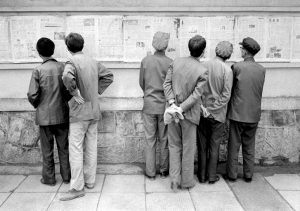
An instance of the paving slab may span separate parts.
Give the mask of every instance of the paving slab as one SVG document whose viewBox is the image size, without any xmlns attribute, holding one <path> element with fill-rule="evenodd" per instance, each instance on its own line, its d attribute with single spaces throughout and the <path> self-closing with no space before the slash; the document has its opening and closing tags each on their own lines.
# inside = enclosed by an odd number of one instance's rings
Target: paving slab
<svg viewBox="0 0 300 211">
<path fill-rule="evenodd" d="M 276 189 L 279 190 L 299 190 L 300 192 L 300 177 L 296 174 L 275 174 L 275 175 L 267 177 L 264 178 Z"/>
<path fill-rule="evenodd" d="M 146 196 L 146 207 L 147 211 L 157 211 L 161 210 L 166 211 L 191 211 L 195 210 L 192 200 L 188 191 L 181 191 L 183 192 L 173 193 L 147 193 Z"/>
<path fill-rule="evenodd" d="M 218 210 L 227 211 L 243 211 L 243 209 L 235 197 L 233 193 L 229 191 L 225 192 L 217 191 L 219 192 L 208 192 L 194 191 L 190 193 L 194 204 L 197 211 L 203 210 L 208 211 L 220 211 Z"/>
<path fill-rule="evenodd" d="M 300 191 L 279 191 L 279 192 L 285 200 L 289 203 L 291 207 L 297 211 L 300 211 Z"/>
<path fill-rule="evenodd" d="M 0 193 L 0 206 L 1 206 L 11 193 Z"/>
<path fill-rule="evenodd" d="M 40 182 L 41 176 L 42 175 L 31 175 L 27 177 L 22 183 L 15 191 L 16 192 L 25 192 L 23 193 L 42 192 L 46 193 L 53 192 L 57 192 L 58 188 L 61 186 L 62 180 L 60 177 L 57 177 L 56 180 L 57 181 L 55 186 L 53 186 L 45 185 Z"/>
<path fill-rule="evenodd" d="M 102 192 L 105 193 L 144 193 L 145 191 L 145 187 L 144 189 L 145 183 L 145 179 L 143 175 L 106 175 Z"/>
<path fill-rule="evenodd" d="M 84 197 L 77 198 L 73 200 L 69 201 L 62 201 L 58 200 L 65 194 L 63 193 L 58 193 L 50 205 L 49 209 L 46 211 L 68 211 L 66 210 L 73 211 L 96 211 L 100 195 L 100 193 L 86 193 Z"/>
<path fill-rule="evenodd" d="M 85 192 L 89 193 L 100 192 L 101 192 L 105 176 L 106 175 L 101 174 L 97 174 L 96 177 L 95 187 L 93 189 L 89 189 L 85 188 Z M 70 184 L 62 184 L 59 189 L 58 192 L 68 192 L 70 188 Z"/>
<path fill-rule="evenodd" d="M 0 175 L 0 192 L 11 192 L 16 188 L 17 188 L 20 183 L 25 179 L 25 176 L 21 175 Z"/>
<path fill-rule="evenodd" d="M 190 192 L 195 192 L 193 191 L 199 192 L 197 191 L 203 192 L 220 191 L 224 192 L 225 191 L 230 191 L 230 189 L 229 187 L 222 177 L 220 175 L 220 180 L 214 184 L 208 184 L 208 182 L 204 183 L 199 183 L 198 179 L 196 179 L 197 182 L 195 187 L 191 189 L 190 188 Z"/>
<path fill-rule="evenodd" d="M 55 193 L 14 193 L 10 195 L 10 196 L 0 208 L 0 211 L 46 211 L 49 206 L 55 195 Z"/>
<path fill-rule="evenodd" d="M 146 181 L 145 179 L 146 185 L 146 191 L 147 193 L 158 192 L 166 192 L 173 193 L 172 189 L 170 187 L 170 178 L 168 177 L 164 179 L 159 178 L 161 177 L 156 177 L 156 179 L 155 180 L 151 180 L 146 177 Z"/>
<path fill-rule="evenodd" d="M 245 210 L 257 211 L 258 210 L 282 210 L 287 211 L 292 210 L 288 204 L 272 186 L 259 174 L 254 174 L 253 179 L 251 183 L 247 183 L 240 179 L 235 182 L 230 182 L 228 183 L 240 203 Z"/>
<path fill-rule="evenodd" d="M 117 193 L 102 193 L 99 203 L 97 211 L 144 211 L 145 209 L 145 193 Z"/>
</svg>

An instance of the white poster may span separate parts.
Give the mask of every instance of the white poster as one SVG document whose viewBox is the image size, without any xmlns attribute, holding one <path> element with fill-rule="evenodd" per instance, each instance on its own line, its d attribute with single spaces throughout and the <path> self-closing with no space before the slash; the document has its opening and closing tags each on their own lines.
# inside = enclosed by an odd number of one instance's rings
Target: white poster
<svg viewBox="0 0 300 211">
<path fill-rule="evenodd" d="M 295 17 L 294 20 L 293 24 L 292 43 L 292 56 L 291 54 L 292 58 L 291 59 L 293 60 L 300 61 L 300 17 Z"/>
<path fill-rule="evenodd" d="M 266 47 L 265 57 L 269 60 L 288 60 L 290 59 L 291 45 L 291 39 L 292 21 L 293 19 L 289 17 L 269 17 L 267 18 L 268 26 L 267 30 L 268 28 Z"/>
<path fill-rule="evenodd" d="M 10 42 L 9 37 L 9 19 L 6 17 L 0 17 L 0 61 L 3 62 L 11 61 L 12 59 Z"/>
<path fill-rule="evenodd" d="M 64 39 L 65 39 L 66 33 L 66 22 L 64 17 L 54 16 L 44 16 L 46 17 L 41 17 L 40 22 L 40 37 L 46 37 L 52 40 L 55 44 L 55 49 L 53 57 L 57 59 L 66 59 L 68 55 L 67 50 Z"/>
<path fill-rule="evenodd" d="M 36 50 L 36 43 L 39 38 L 39 22 L 40 18 L 37 16 L 20 16 L 16 17 L 12 17 L 10 22 L 11 40 L 12 57 L 15 62 L 22 62 L 27 61 L 25 62 L 36 61 L 40 61 L 40 59 Z"/>
<path fill-rule="evenodd" d="M 67 24 L 67 35 L 71 32 L 73 32 L 81 34 L 84 39 L 84 45 L 83 52 L 90 56 L 94 57 L 95 59 L 97 56 L 97 51 L 96 42 L 98 39 L 97 34 L 98 36 L 98 25 L 97 20 L 98 22 L 98 17 L 94 16 L 70 16 L 66 18 Z"/>
<path fill-rule="evenodd" d="M 98 39 L 97 44 L 98 48 L 97 57 L 102 61 L 122 61 L 123 59 L 123 30 L 122 23 L 123 17 L 121 16 L 102 16 L 98 18 Z"/>
</svg>

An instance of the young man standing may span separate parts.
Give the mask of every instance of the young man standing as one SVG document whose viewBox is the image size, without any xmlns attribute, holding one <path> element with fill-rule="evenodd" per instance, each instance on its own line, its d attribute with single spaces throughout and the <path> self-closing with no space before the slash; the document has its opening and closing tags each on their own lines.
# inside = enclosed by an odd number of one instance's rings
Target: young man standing
<svg viewBox="0 0 300 211">
<path fill-rule="evenodd" d="M 40 38 L 36 44 L 36 48 L 43 61 L 42 64 L 33 71 L 27 95 L 29 101 L 36 109 L 36 122 L 40 127 L 40 140 L 43 159 L 43 163 L 41 183 L 52 186 L 56 184 L 55 173 L 55 167 L 53 154 L 54 138 L 55 138 L 57 146 L 60 165 L 60 173 L 64 183 L 69 183 L 70 179 L 70 169 L 69 160 L 68 143 L 69 121 L 69 110 L 67 102 L 70 96 L 63 84 L 62 77 L 64 68 L 64 64 L 56 61 L 52 56 L 55 48 L 54 42 L 47 38 Z"/>
<path fill-rule="evenodd" d="M 75 33 L 71 33 L 66 37 L 65 42 L 67 47 L 72 56 L 65 66 L 63 76 L 63 81 L 73 98 L 69 101 L 70 113 L 70 131 L 69 138 L 70 142 L 69 146 L 71 173 L 70 191 L 63 197 L 59 200 L 71 200 L 85 195 L 84 191 L 84 187 L 91 189 L 95 186 L 95 182 L 97 163 L 97 127 L 100 116 L 100 111 L 98 99 L 99 94 L 102 94 L 107 87 L 113 82 L 113 74 L 102 65 L 91 58 L 83 54 L 82 50 L 84 46 L 84 40 L 80 34 Z M 85 148 L 85 152 L 83 152 L 83 148 Z"/>
<path fill-rule="evenodd" d="M 157 140 L 156 133 L 159 137 L 160 147 L 160 174 L 163 179 L 168 175 L 169 169 L 169 155 L 167 135 L 167 127 L 164 123 L 163 115 L 165 110 L 166 102 L 164 94 L 163 85 L 168 69 L 172 61 L 170 58 L 165 55 L 165 51 L 168 46 L 170 36 L 168 33 L 156 32 L 153 38 L 152 46 L 156 49 L 154 55 L 147 56 L 142 60 L 140 70 L 139 83 L 144 93 L 143 118 L 146 140 L 145 153 L 146 167 L 146 171 L 145 175 L 151 180 L 155 179 L 156 171 L 156 148 Z"/>
<path fill-rule="evenodd" d="M 236 181 L 238 170 L 238 154 L 240 146 L 242 144 L 243 164 L 243 172 L 245 182 L 252 182 L 255 154 L 255 136 L 258 123 L 260 119 L 261 111 L 261 103 L 266 69 L 262 66 L 254 61 L 254 56 L 260 51 L 260 46 L 254 39 L 247 37 L 240 43 L 241 47 L 241 54 L 244 59 L 244 61 L 236 63 L 232 66 L 233 76 L 233 83 L 232 94 L 229 106 L 228 117 L 230 120 L 230 130 L 228 146 L 227 173 L 224 178 L 232 181 Z"/>
<path fill-rule="evenodd" d="M 215 50 L 216 54 L 216 58 L 204 63 L 209 72 L 207 85 L 203 94 L 203 107 L 206 108 L 208 117 L 201 115 L 200 123 L 198 129 L 198 138 L 197 142 L 198 148 L 198 173 L 197 175 L 200 183 L 204 183 L 207 179 L 211 185 L 220 179 L 216 174 L 220 143 L 224 132 L 224 126 L 226 118 L 227 107 L 231 94 L 233 75 L 230 66 L 226 65 L 225 61 L 230 58 L 233 51 L 233 47 L 231 43 L 227 41 L 223 41 L 218 43 Z"/>
<path fill-rule="evenodd" d="M 208 70 L 200 63 L 200 59 L 203 54 L 206 46 L 206 41 L 202 36 L 197 35 L 190 39 L 188 45 L 190 53 L 190 57 L 177 58 L 174 60 L 169 69 L 163 86 L 166 98 L 170 106 L 178 106 L 178 108 L 184 116 L 184 119 L 179 121 L 179 123 L 171 122 L 168 126 L 168 135 L 170 158 L 170 165 L 171 187 L 175 193 L 179 188 L 191 188 L 195 186 L 194 173 L 194 157 L 196 146 L 196 135 L 197 125 L 199 124 L 201 108 L 201 99 L 204 87 L 207 81 Z"/>
</svg>

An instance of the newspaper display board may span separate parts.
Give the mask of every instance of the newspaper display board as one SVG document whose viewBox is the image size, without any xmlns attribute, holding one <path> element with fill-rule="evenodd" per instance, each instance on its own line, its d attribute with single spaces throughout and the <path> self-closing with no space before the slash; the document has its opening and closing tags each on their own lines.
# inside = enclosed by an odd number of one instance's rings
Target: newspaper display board
<svg viewBox="0 0 300 211">
<path fill-rule="evenodd" d="M 204 58 L 206 60 L 214 57 L 216 44 L 220 41 L 226 40 L 232 42 L 234 46 L 234 52 L 230 60 L 235 61 L 241 60 L 240 50 L 238 44 L 244 37 L 251 37 L 258 41 L 261 47 L 261 51 L 255 56 L 256 60 L 261 61 L 273 62 L 280 61 L 300 61 L 300 17 L 251 16 L 183 17 L 136 16 L 107 15 L 105 16 L 97 15 L 73 15 L 69 16 L 49 15 L 39 15 L 34 16 L 0 16 L 0 63 L 15 62 L 15 63 L 34 62 L 39 62 L 41 61 L 36 50 L 36 42 L 41 37 L 47 37 L 53 40 L 55 44 L 55 50 L 54 57 L 60 60 L 65 60 L 70 55 L 65 45 L 64 40 L 66 35 L 71 32 L 76 32 L 81 34 L 85 40 L 83 52 L 101 61 L 109 61 L 140 62 L 146 55 L 153 54 L 152 40 L 155 32 L 160 31 L 166 32 L 170 34 L 170 40 L 165 54 L 173 59 L 180 56 L 189 56 L 188 43 L 189 39 L 195 35 L 198 34 L 206 38 L 207 42 Z"/>
</svg>

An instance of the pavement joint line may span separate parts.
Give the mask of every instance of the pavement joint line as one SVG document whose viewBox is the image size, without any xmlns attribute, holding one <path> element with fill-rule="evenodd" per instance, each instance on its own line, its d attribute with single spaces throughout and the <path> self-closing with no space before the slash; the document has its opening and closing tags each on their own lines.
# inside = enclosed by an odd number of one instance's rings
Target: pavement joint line
<svg viewBox="0 0 300 211">
<path fill-rule="evenodd" d="M 270 182 L 269 184 L 269 181 L 263 176 L 262 176 L 267 183 L 267 185 L 268 183 L 270 187 L 274 190 L 275 190 L 276 193 L 282 198 L 284 202 L 286 202 L 291 209 L 295 211 L 295 210 L 284 197 L 280 194 L 279 190 L 275 189 L 276 188 L 272 186 Z"/>
<path fill-rule="evenodd" d="M 229 188 L 231 192 L 232 192 L 235 198 L 240 205 L 243 210 L 245 211 L 246 209 L 245 208 L 237 196 L 233 189 L 229 184 L 229 181 L 224 180 L 226 184 Z"/>
<path fill-rule="evenodd" d="M 15 191 L 26 179 L 28 176 L 29 175 L 23 175 L 24 177 L 22 181 L 20 181 L 18 185 L 11 191 L 10 192 L 10 193 L 7 198 L 3 201 L 4 202 L 0 204 L 0 208 L 8 199 Z"/>
<path fill-rule="evenodd" d="M 103 182 L 102 185 L 99 196 L 96 208 L 96 210 L 98 210 L 98 206 L 99 206 L 102 195 L 103 190 L 105 182 L 107 175 L 108 174 L 104 174 Z"/>
<path fill-rule="evenodd" d="M 60 185 L 56 191 L 54 196 L 48 206 L 46 210 L 47 211 L 49 209 L 55 198 L 58 194 L 58 192 L 61 187 L 63 183 L 62 181 Z"/>
<path fill-rule="evenodd" d="M 145 201 L 145 211 L 147 211 L 147 195 L 146 182 L 146 178 L 144 175 L 144 188 L 145 192 L 144 190 L 145 195 L 144 193 Z"/>
<path fill-rule="evenodd" d="M 197 210 L 196 207 L 196 206 L 194 202 L 193 197 L 191 195 L 190 188 L 188 191 L 190 199 L 191 199 L 193 206 L 195 211 Z"/>
</svg>

